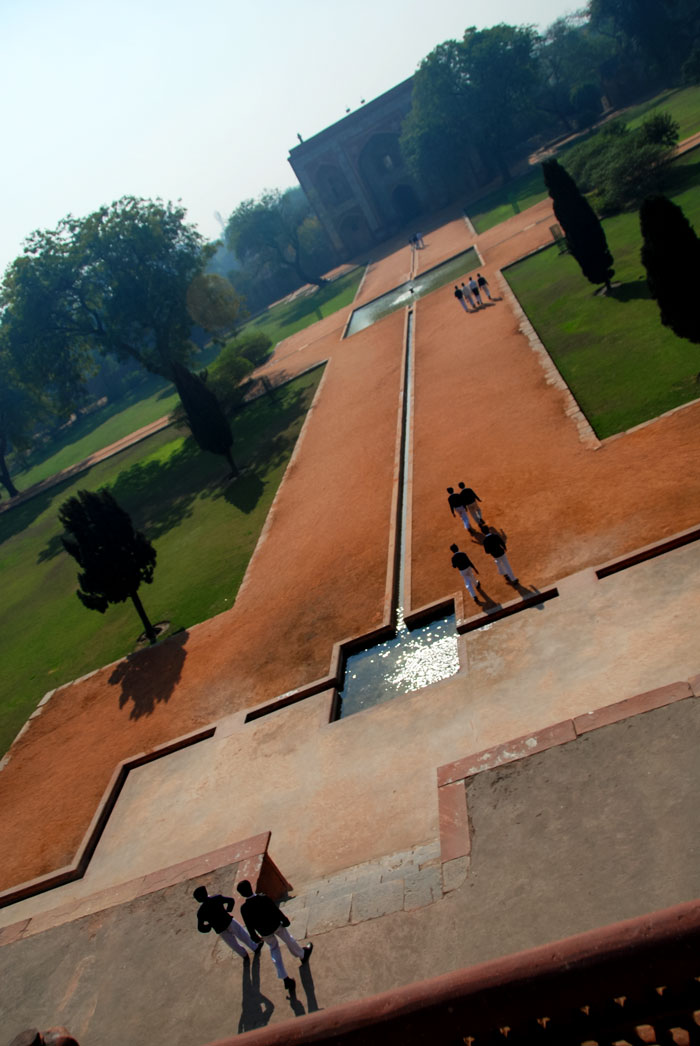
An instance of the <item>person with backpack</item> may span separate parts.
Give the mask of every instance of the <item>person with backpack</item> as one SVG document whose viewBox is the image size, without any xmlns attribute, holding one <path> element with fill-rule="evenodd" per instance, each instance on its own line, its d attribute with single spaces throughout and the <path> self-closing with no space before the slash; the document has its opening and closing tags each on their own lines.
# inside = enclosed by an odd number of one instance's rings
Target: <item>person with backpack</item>
<svg viewBox="0 0 700 1046">
<path fill-rule="evenodd" d="M 484 536 L 483 547 L 485 552 L 493 557 L 494 561 L 499 573 L 512 585 L 516 585 L 519 579 L 514 576 L 513 571 L 506 554 L 506 543 L 504 538 L 492 527 L 481 522 L 480 529 Z"/>
</svg>

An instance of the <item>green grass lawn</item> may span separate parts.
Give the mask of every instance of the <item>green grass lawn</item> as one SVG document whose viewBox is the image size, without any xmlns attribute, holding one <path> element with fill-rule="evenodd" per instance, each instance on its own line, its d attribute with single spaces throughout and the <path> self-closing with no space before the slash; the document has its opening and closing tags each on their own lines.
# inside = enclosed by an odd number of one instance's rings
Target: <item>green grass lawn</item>
<svg viewBox="0 0 700 1046">
<path fill-rule="evenodd" d="M 192 440 L 169 428 L 34 499 L 0 515 L 0 575 L 3 597 L 0 607 L 3 671 L 0 686 L 0 752 L 4 752 L 45 692 L 120 657 L 133 649 L 142 627 L 131 602 L 109 607 L 104 615 L 86 609 L 76 597 L 77 564 L 62 550 L 57 514 L 60 503 L 77 490 L 107 486 L 156 546 L 158 560 L 153 584 L 139 590 L 151 621 L 170 620 L 173 631 L 194 625 L 232 606 L 249 560 L 288 461 L 321 374 L 319 368 L 279 390 L 277 403 L 265 397 L 247 406 L 233 419 L 234 459 L 247 470 L 238 481 L 226 482 L 227 467 L 223 458 L 200 452 Z"/>
<path fill-rule="evenodd" d="M 638 126 L 647 116 L 662 112 L 668 112 L 679 123 L 680 129 L 679 140 L 681 141 L 700 130 L 700 84 L 685 88 L 666 91 L 652 99 L 633 107 L 623 114 L 622 119 L 632 128 Z"/>
<path fill-rule="evenodd" d="M 95 452 L 170 413 L 178 400 L 172 385 L 152 375 L 148 380 L 137 387 L 126 397 L 82 418 L 52 438 L 51 444 L 37 447 L 27 459 L 25 467 L 13 467 L 13 475 L 18 489 L 23 490 L 60 471 L 83 460 Z M 245 329 L 262 329 L 268 334 L 274 344 L 352 302 L 364 270 L 358 267 L 311 295 L 289 304 L 275 306 L 247 325 Z M 201 368 L 211 363 L 216 356 L 216 350 L 206 349 L 196 357 L 194 366 Z"/>
<path fill-rule="evenodd" d="M 515 178 L 510 182 L 467 206 L 466 210 L 477 232 L 481 233 L 544 199 L 547 194 L 539 163 L 534 168 Z M 682 89 L 665 91 L 656 97 L 630 109 L 621 116 L 630 127 L 636 127 L 649 115 L 659 112 L 669 112 L 680 124 L 680 141 L 700 130 L 700 85 Z"/>
<path fill-rule="evenodd" d="M 246 325 L 245 330 L 258 329 L 264 331 L 275 344 L 321 319 L 348 305 L 353 301 L 364 271 L 363 267 L 357 267 L 310 295 L 301 297 L 290 303 L 275 306 Z"/>
<path fill-rule="evenodd" d="M 540 166 L 538 163 L 524 174 L 514 178 L 508 184 L 497 189 L 465 208 L 472 223 L 479 234 L 537 203 L 547 195 Z"/>
<path fill-rule="evenodd" d="M 614 257 L 615 281 L 621 284 L 610 297 L 596 296 L 571 255 L 559 255 L 554 246 L 510 267 L 504 274 L 598 436 L 604 438 L 655 417 L 669 409 L 700 396 L 700 387 L 694 379 L 700 368 L 700 349 L 661 326 L 657 304 L 649 297 L 644 270 L 640 260 L 641 238 L 637 212 L 608 218 L 604 223 L 607 240 Z M 668 194 L 680 205 L 696 229 L 700 229 L 700 155 L 690 152 L 674 163 Z"/>
</svg>

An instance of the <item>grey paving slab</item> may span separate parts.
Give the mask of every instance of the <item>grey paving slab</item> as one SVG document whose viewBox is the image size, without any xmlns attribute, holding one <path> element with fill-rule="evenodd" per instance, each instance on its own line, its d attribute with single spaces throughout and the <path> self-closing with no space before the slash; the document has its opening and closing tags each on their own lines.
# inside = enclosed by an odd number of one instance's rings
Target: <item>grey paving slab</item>
<svg viewBox="0 0 700 1046">
<path fill-rule="evenodd" d="M 413 911 L 400 911 L 317 934 L 309 969 L 288 961 L 298 985 L 297 1010 L 292 1010 L 267 953 L 245 965 L 213 935 L 196 932 L 190 883 L 183 883 L 0 948 L 0 1003 L 3 1033 L 8 1041 L 24 1027 L 65 1023 L 85 1046 L 122 1046 L 147 1042 L 151 1046 L 200 1046 L 243 1030 L 371 994 L 696 898 L 700 892 L 700 847 L 697 830 L 697 795 L 700 788 L 700 700 L 692 698 L 592 732 L 568 744 L 473 777 L 468 794 L 474 833 L 471 863 L 466 880 L 437 902 Z M 223 870 L 215 886 L 223 886 L 235 872 Z"/>
<path fill-rule="evenodd" d="M 310 907 L 307 928 L 308 935 L 324 933 L 347 924 L 350 918 L 350 914 L 353 897 L 352 893 L 345 893 L 326 900 L 322 900 Z"/>
<path fill-rule="evenodd" d="M 404 888 L 403 879 L 381 883 L 372 889 L 359 892 L 353 894 L 351 920 L 355 923 L 366 920 L 378 918 L 401 909 L 404 903 Z"/>
</svg>

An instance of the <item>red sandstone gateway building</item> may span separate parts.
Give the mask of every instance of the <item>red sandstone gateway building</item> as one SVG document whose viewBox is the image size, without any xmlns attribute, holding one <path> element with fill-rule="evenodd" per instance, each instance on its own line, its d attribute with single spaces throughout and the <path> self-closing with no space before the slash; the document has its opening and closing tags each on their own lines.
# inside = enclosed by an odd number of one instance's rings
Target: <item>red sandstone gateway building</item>
<svg viewBox="0 0 700 1046">
<path fill-rule="evenodd" d="M 354 254 L 384 239 L 430 206 L 431 202 L 424 198 L 411 178 L 401 155 L 399 144 L 402 123 L 411 108 L 412 77 L 290 150 L 289 162 L 336 250 L 343 255 Z"/>
</svg>

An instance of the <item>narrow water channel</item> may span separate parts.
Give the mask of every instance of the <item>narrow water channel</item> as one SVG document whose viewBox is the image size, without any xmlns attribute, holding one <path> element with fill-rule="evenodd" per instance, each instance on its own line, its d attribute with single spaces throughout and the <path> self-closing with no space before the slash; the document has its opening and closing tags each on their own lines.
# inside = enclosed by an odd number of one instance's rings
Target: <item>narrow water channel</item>
<svg viewBox="0 0 700 1046">
<path fill-rule="evenodd" d="M 459 671 L 459 662 L 454 613 L 410 631 L 404 621 L 403 608 L 400 604 L 397 608 L 396 636 L 347 658 L 342 687 L 340 717 L 346 716 L 449 677 Z M 413 326 L 413 309 L 408 312 L 407 322 L 401 451 L 402 463 L 398 535 L 399 549 L 398 603 L 403 598 L 406 555 L 405 541 L 408 513 L 406 458 L 411 428 L 413 356 L 414 349 Z"/>
</svg>

